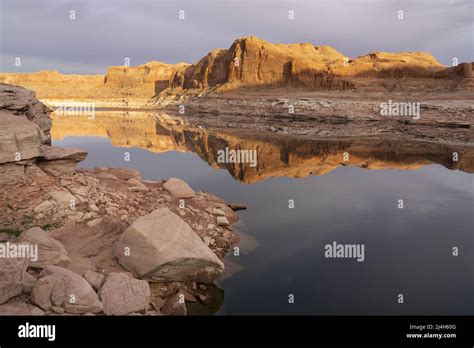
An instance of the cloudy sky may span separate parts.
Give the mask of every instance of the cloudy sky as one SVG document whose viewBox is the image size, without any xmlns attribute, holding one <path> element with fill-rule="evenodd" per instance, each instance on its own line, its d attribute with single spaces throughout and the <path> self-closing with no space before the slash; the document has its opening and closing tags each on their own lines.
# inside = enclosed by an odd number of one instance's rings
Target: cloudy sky
<svg viewBox="0 0 474 348">
<path fill-rule="evenodd" d="M 474 0 L 246 0 L 70 0 L 0 0 L 1 41 L 0 52 L 0 72 L 29 72 L 52 69 L 67 73 L 105 73 L 107 65 L 124 65 L 124 58 L 129 57 L 132 65 L 138 65 L 153 60 L 175 63 L 182 61 L 190 63 L 194 62 L 215 48 L 228 48 L 237 37 L 252 35 L 277 43 L 310 42 L 315 45 L 330 45 L 351 58 L 377 50 L 398 52 L 420 50 L 431 52 L 442 64 L 451 65 L 454 56 L 460 61 L 474 61 Z M 21 57 L 21 67 L 15 67 L 15 57 Z M 294 20 L 289 20 L 288 14 L 290 10 L 294 10 Z M 179 19 L 179 10 L 184 10 L 185 20 Z M 403 11 L 403 20 L 397 18 L 399 9 Z M 71 11 L 75 11 L 75 19 L 70 19 Z"/>
</svg>

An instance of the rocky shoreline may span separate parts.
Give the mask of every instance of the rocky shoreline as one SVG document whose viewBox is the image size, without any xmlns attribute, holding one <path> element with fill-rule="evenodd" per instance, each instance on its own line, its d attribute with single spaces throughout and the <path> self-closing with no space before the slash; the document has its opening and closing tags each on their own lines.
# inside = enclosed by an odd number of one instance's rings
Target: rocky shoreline
<svg viewBox="0 0 474 348">
<path fill-rule="evenodd" d="M 342 92 L 338 94 L 296 91 L 286 90 L 279 93 L 275 90 L 266 94 L 257 91 L 241 93 L 211 94 L 203 98 L 192 98 L 167 104 L 161 111 L 173 116 L 185 117 L 187 122 L 207 128 L 249 133 L 272 134 L 280 136 L 289 136 L 308 139 L 323 139 L 373 137 L 405 141 L 427 141 L 455 145 L 473 145 L 472 93 L 434 94 L 429 98 L 423 94 L 400 94 L 388 95 L 384 93 L 374 93 L 362 98 L 351 92 Z M 380 106 L 390 101 L 396 102 L 419 103 L 420 113 L 418 118 L 403 115 L 397 116 L 383 116 L 380 112 Z M 179 113 L 180 104 L 185 106 L 184 116 Z"/>
<path fill-rule="evenodd" d="M 86 152 L 79 149 L 50 147 L 50 127 L 49 110 L 35 99 L 33 92 L 15 86 L 1 85 L 2 104 L 0 110 L 1 137 L 0 176 L 1 227 L 0 240 L 1 250 L 18 251 L 22 245 L 37 247 L 36 257 L 21 255 L 0 258 L 0 315 L 55 315 L 60 314 L 93 315 L 182 315 L 187 313 L 186 305 L 195 302 L 208 303 L 213 297 L 207 290 L 224 271 L 223 258 L 238 239 L 231 226 L 239 219 L 234 211 L 221 199 L 205 192 L 196 192 L 180 179 L 174 178 L 159 182 L 143 181 L 138 171 L 98 167 L 93 170 L 76 169 L 76 164 L 85 158 Z"/>
</svg>

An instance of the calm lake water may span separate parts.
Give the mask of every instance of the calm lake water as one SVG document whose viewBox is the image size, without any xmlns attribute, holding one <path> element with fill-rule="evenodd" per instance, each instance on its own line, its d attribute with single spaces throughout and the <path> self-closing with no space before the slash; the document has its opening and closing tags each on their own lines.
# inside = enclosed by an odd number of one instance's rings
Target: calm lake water
<svg viewBox="0 0 474 348">
<path fill-rule="evenodd" d="M 437 164 L 426 165 L 414 170 L 381 169 L 369 170 L 354 166 L 341 166 L 323 175 L 310 175 L 304 178 L 271 177 L 249 184 L 237 180 L 225 169 L 214 168 L 195 153 L 178 151 L 152 152 L 129 143 L 127 148 L 115 145 L 105 136 L 78 135 L 78 131 L 70 132 L 75 136 L 69 136 L 67 128 L 53 145 L 84 148 L 90 153 L 80 167 L 108 166 L 138 169 L 146 180 L 159 180 L 170 177 L 180 177 L 197 190 L 208 191 L 230 202 L 246 204 L 249 209 L 239 212 L 240 220 L 234 227 L 245 234 L 240 256 L 229 255 L 228 260 L 242 267 L 241 271 L 218 283 L 224 291 L 224 300 L 217 314 L 295 314 L 340 315 L 412 314 L 423 315 L 474 314 L 474 255 L 473 251 L 474 213 L 474 185 L 473 174 L 449 169 Z M 324 257 L 324 247 L 334 241 L 338 243 L 365 244 L 365 262 L 358 262 L 354 259 L 332 259 Z M 259 243 L 247 249 L 245 241 L 253 238 Z M 130 162 L 124 162 L 124 151 L 130 152 Z M 398 209 L 398 199 L 404 199 L 404 209 Z M 404 304 L 397 303 L 399 293 L 404 295 Z M 459 247 L 459 256 L 453 256 L 453 247 Z M 294 200 L 294 209 L 289 209 L 289 200 Z M 289 294 L 294 294 L 294 303 L 289 303 Z"/>
</svg>

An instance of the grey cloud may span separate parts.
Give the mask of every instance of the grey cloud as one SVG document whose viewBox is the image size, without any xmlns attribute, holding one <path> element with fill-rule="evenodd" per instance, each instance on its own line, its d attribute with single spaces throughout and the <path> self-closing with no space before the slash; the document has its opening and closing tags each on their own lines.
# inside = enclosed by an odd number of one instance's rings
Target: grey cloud
<svg viewBox="0 0 474 348">
<path fill-rule="evenodd" d="M 470 0 L 399 1 L 353 0 L 291 1 L 247 0 L 243 1 L 229 0 L 175 1 L 165 0 L 113 1 L 5 0 L 1 0 L 1 54 L 0 71 L 36 71 L 44 69 L 55 69 L 65 73 L 104 73 L 108 65 L 122 65 L 125 57 L 130 57 L 132 66 L 155 60 L 173 63 L 181 61 L 194 62 L 214 48 L 227 48 L 235 38 L 247 35 L 254 35 L 272 42 L 292 43 L 297 42 L 310 42 L 316 45 L 329 45 L 352 57 L 376 50 L 391 51 L 429 51 L 442 63 L 450 65 L 453 57 L 457 57 L 460 61 L 474 61 L 472 13 L 474 8 L 474 2 Z M 14 66 L 14 57 L 21 57 L 23 64 L 19 69 Z M 178 12 L 185 9 L 186 20 L 178 20 Z M 69 10 L 76 10 L 76 20 L 69 20 Z M 404 10 L 404 20 L 397 20 L 397 10 Z M 295 11 L 295 20 L 288 20 L 288 13 L 290 9 Z"/>
</svg>

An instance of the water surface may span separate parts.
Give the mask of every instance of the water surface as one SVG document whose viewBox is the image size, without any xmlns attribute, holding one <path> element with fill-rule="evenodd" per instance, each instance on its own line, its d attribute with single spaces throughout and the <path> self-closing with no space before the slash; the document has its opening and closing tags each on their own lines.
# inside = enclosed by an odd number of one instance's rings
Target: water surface
<svg viewBox="0 0 474 348">
<path fill-rule="evenodd" d="M 151 129 L 148 123 L 130 121 L 121 131 L 122 141 L 117 141 L 116 124 L 105 127 L 94 120 L 87 131 L 79 125 L 66 127 L 60 121 L 53 123 L 54 145 L 80 147 L 90 152 L 80 167 L 102 166 L 140 169 L 144 179 L 155 180 L 171 177 L 180 177 L 197 190 L 208 191 L 230 202 L 242 203 L 248 206 L 248 210 L 239 212 L 240 221 L 233 227 L 256 239 L 258 245 L 249 251 L 243 244 L 240 256 L 229 255 L 228 260 L 244 268 L 218 284 L 224 291 L 224 300 L 218 314 L 312 314 L 323 315 L 364 314 L 414 314 L 421 315 L 474 314 L 473 239 L 474 186 L 473 174 L 459 170 L 448 169 L 444 159 L 433 165 L 422 156 L 407 162 L 403 155 L 397 163 L 394 154 L 364 158 L 359 150 L 359 158 L 377 169 L 365 169 L 366 165 L 334 166 L 330 159 L 344 150 L 326 146 L 328 154 L 314 162 L 311 154 L 321 155 L 321 148 L 310 143 L 311 151 L 304 151 L 304 158 L 296 158 L 300 152 L 288 147 L 283 153 L 279 143 L 278 152 L 253 138 L 251 143 L 261 150 L 264 166 L 253 172 L 231 167 L 218 169 L 212 159 L 210 140 L 219 145 L 223 140 L 215 133 L 202 139 L 186 129 L 167 131 L 158 123 Z M 334 242 L 365 244 L 365 262 L 358 262 L 354 259 L 329 259 L 324 257 L 324 245 Z M 238 139 L 225 138 L 228 145 L 239 144 Z M 404 304 L 397 303 L 397 294 L 404 294 Z M 452 256 L 452 247 L 459 247 L 459 256 Z M 398 209 L 398 199 L 404 199 L 404 209 Z M 295 303 L 288 303 L 288 294 L 294 294 Z M 130 162 L 124 161 L 124 152 L 130 152 Z M 289 209 L 289 200 L 294 200 L 294 209 Z M 366 153 L 377 153 L 373 148 Z"/>
</svg>

